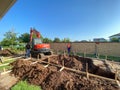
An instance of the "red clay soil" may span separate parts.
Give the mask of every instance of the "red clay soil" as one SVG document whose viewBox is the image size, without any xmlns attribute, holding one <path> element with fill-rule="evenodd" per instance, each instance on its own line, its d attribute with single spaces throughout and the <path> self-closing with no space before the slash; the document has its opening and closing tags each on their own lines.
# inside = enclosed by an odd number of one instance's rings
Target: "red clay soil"
<svg viewBox="0 0 120 90">
<path fill-rule="evenodd" d="M 0 50 L 0 56 L 11 56 L 15 54 L 16 53 L 14 53 L 8 49 L 3 49 L 5 50 Z"/>
<path fill-rule="evenodd" d="M 32 61 L 18 60 L 10 64 L 13 66 L 12 71 L 12 72 L 15 76 L 19 76 L 21 79 L 26 80 L 30 83 L 33 84 L 41 86 L 43 90 L 119 90 L 119 87 L 115 84 L 117 83 L 101 79 L 90 77 L 90 79 L 87 79 L 85 75 L 79 74 L 71 71 L 65 70 L 60 71 L 59 72 L 60 68 L 52 65 L 51 67 L 51 65 L 45 68 L 43 63 L 38 63 L 32 64 Z M 62 64 L 63 59 L 65 63 L 65 67 L 67 67 L 75 69 L 84 71 L 84 62 L 87 62 L 91 63 L 91 65 L 88 66 L 92 68 L 88 71 L 90 71 L 94 73 L 96 73 L 92 71 L 95 70 L 95 66 L 94 65 L 92 66 L 92 62 L 88 61 L 84 59 L 84 61 L 83 62 L 82 57 L 80 61 L 80 58 L 73 56 L 65 56 L 61 55 L 57 56 L 54 56 L 49 58 L 50 63 L 56 64 L 58 65 L 62 65 L 63 63 Z M 47 61 L 47 60 L 48 59 L 44 60 Z"/>
</svg>

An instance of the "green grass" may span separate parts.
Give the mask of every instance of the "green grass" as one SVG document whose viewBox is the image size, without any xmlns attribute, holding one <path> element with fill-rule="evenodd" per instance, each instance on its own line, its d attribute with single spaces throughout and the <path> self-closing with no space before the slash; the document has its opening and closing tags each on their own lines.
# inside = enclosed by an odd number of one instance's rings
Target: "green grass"
<svg viewBox="0 0 120 90">
<path fill-rule="evenodd" d="M 107 60 L 113 61 L 111 60 L 115 61 L 120 62 L 120 57 L 110 56 L 106 57 L 109 59 Z"/>
<path fill-rule="evenodd" d="M 0 66 L 0 71 L 3 71 L 4 67 L 6 70 L 10 70 L 12 67 L 8 65 L 3 65 L 5 66 Z M 13 59 L 10 60 L 6 61 L 8 60 L 4 61 L 2 61 L 4 62 L 0 64 L 0 65 L 13 62 L 15 60 Z"/>
<path fill-rule="evenodd" d="M 26 82 L 28 81 L 21 81 L 19 82 L 14 86 L 10 89 L 13 90 L 42 90 L 40 87 L 40 86 L 31 85 Z"/>
<path fill-rule="evenodd" d="M 0 66 L 0 71 L 3 71 L 4 67 L 6 70 L 9 70 L 13 67 L 6 65 L 4 66 Z"/>
<path fill-rule="evenodd" d="M 96 56 L 93 54 L 86 54 L 86 58 L 87 57 L 95 58 Z"/>
<path fill-rule="evenodd" d="M 120 62 L 120 57 L 116 56 L 107 56 L 107 60 L 113 61 L 111 60 L 115 61 Z M 96 58 L 95 54 L 85 54 L 85 57 Z M 99 58 L 102 59 L 106 59 L 106 56 L 104 55 L 99 55 Z M 84 53 L 79 53 L 78 51 L 77 55 L 84 57 Z"/>
<path fill-rule="evenodd" d="M 13 59 L 9 60 L 11 59 L 5 61 L 4 60 L 2 64 L 14 62 L 12 61 L 16 61 Z"/>
</svg>

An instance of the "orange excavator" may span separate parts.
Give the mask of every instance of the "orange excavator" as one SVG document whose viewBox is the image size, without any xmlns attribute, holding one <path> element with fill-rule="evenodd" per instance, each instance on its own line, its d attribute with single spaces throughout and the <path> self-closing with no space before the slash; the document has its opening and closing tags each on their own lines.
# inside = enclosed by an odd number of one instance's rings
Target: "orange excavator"
<svg viewBox="0 0 120 90">
<path fill-rule="evenodd" d="M 30 42 L 32 46 L 31 53 L 31 55 L 36 56 L 40 55 L 41 58 L 43 55 L 51 55 L 52 53 L 52 52 L 50 48 L 50 44 L 48 44 L 42 43 L 41 37 L 39 32 L 35 29 L 31 28 L 30 31 Z M 33 34 L 35 34 L 37 38 L 33 38 Z"/>
</svg>

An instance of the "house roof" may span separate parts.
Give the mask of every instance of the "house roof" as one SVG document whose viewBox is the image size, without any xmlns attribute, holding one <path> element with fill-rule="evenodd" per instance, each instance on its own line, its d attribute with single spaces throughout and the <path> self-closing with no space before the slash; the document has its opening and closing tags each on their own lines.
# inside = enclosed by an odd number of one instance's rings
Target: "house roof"
<svg viewBox="0 0 120 90">
<path fill-rule="evenodd" d="M 116 34 L 113 35 L 108 37 L 119 36 L 120 36 L 120 33 Z"/>
<path fill-rule="evenodd" d="M 4 16 L 7 11 L 11 8 L 16 1 L 17 0 L 0 0 L 0 19 Z"/>
<path fill-rule="evenodd" d="M 92 40 L 106 40 L 103 38 L 95 38 Z"/>
</svg>

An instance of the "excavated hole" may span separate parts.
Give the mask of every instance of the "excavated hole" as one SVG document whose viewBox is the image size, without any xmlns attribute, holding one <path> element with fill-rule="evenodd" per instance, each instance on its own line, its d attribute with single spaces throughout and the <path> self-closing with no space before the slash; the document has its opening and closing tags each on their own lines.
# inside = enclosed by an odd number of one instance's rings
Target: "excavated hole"
<svg viewBox="0 0 120 90">
<path fill-rule="evenodd" d="M 111 72 L 108 66 L 105 64 L 101 66 L 96 66 L 93 62 L 93 60 L 89 58 L 85 58 L 76 56 L 74 56 L 76 59 L 82 63 L 82 71 L 85 71 L 86 67 L 86 63 L 88 63 L 88 72 L 94 74 L 98 75 L 109 78 L 114 79 L 115 77 L 115 73 Z M 102 67 L 105 67 L 103 70 Z M 102 62 L 104 62 L 103 60 Z"/>
<path fill-rule="evenodd" d="M 57 56 L 54 56 L 49 58 L 51 63 L 62 65 L 63 65 L 62 62 L 64 59 L 64 66 L 67 67 L 72 68 L 78 70 L 80 70 L 85 72 L 86 70 L 86 63 L 88 63 L 88 72 L 94 74 L 109 78 L 114 79 L 115 77 L 115 73 L 112 73 L 109 69 L 109 68 L 105 63 L 104 65 L 100 66 L 96 66 L 93 62 L 93 60 L 89 58 L 85 58 L 77 56 L 68 56 L 61 55 Z M 103 66 L 104 66 L 106 68 L 102 69 Z"/>
</svg>

